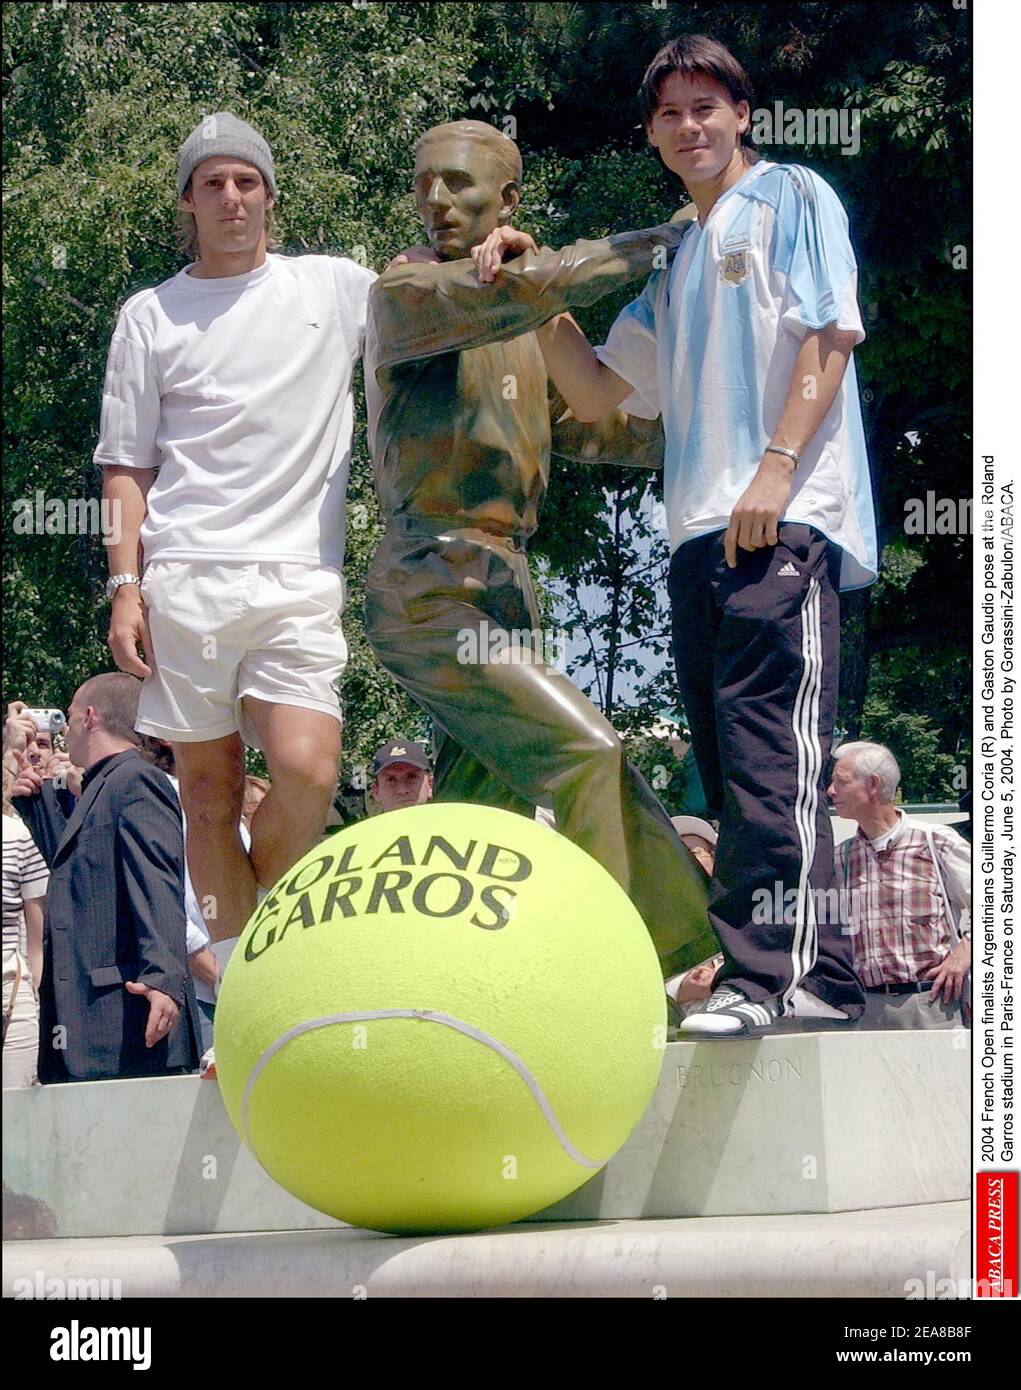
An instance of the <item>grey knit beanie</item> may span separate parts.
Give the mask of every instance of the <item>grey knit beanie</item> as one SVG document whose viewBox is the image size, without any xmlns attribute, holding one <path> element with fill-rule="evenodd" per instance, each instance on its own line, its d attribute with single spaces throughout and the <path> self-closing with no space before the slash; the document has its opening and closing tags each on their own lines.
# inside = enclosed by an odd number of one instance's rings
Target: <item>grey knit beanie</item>
<svg viewBox="0 0 1021 1390">
<path fill-rule="evenodd" d="M 254 165 L 261 172 L 272 197 L 277 197 L 273 157 L 265 140 L 254 128 L 230 112 L 218 112 L 203 118 L 180 147 L 178 169 L 178 196 L 182 196 L 196 166 L 206 159 L 219 155 L 232 156 Z"/>
</svg>

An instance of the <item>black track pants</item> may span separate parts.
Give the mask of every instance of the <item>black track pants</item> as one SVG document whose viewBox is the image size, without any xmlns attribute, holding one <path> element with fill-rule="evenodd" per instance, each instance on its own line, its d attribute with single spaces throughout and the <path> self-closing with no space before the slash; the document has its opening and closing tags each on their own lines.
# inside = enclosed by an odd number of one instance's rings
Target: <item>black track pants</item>
<svg viewBox="0 0 1021 1390">
<path fill-rule="evenodd" d="M 710 813 L 720 819 L 720 836 L 708 915 L 726 953 L 717 981 L 729 981 L 755 1002 L 778 993 L 786 1006 L 798 984 L 855 1018 L 865 999 L 853 967 L 850 938 L 841 930 L 832 841 L 825 791 L 837 698 L 839 654 L 839 549 L 811 526 L 784 522 L 777 546 L 738 554 L 737 568 L 727 569 L 721 530 L 683 543 L 673 555 L 669 575 L 674 651 L 680 689 Z"/>
</svg>

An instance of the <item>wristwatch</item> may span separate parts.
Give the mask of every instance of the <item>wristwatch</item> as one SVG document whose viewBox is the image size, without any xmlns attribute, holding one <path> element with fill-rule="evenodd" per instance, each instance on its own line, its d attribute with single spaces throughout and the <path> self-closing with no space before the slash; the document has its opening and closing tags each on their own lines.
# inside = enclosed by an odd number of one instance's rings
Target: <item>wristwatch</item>
<svg viewBox="0 0 1021 1390">
<path fill-rule="evenodd" d="M 128 583 L 137 585 L 141 584 L 139 576 L 129 573 L 122 573 L 110 577 L 107 581 L 105 590 L 105 594 L 107 601 L 111 601 L 116 591 L 123 585 Z"/>
</svg>

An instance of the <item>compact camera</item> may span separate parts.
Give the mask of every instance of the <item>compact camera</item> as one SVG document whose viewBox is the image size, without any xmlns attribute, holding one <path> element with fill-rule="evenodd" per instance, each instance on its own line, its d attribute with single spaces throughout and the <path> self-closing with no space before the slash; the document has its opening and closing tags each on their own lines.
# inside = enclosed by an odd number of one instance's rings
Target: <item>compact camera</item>
<svg viewBox="0 0 1021 1390">
<path fill-rule="evenodd" d="M 60 709 L 45 709 L 25 708 L 22 713 L 32 718 L 41 732 L 47 732 L 54 734 L 61 732 L 66 726 L 66 716 Z"/>
</svg>

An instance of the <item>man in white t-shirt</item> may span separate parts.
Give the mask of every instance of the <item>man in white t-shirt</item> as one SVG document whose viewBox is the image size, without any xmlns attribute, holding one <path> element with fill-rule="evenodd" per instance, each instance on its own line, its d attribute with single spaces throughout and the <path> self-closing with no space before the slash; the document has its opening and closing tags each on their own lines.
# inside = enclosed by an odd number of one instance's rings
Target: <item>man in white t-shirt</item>
<svg viewBox="0 0 1021 1390">
<path fill-rule="evenodd" d="M 721 43 L 687 34 L 662 48 L 647 69 L 642 90 L 646 135 L 668 169 L 683 181 L 696 213 L 669 269 L 654 272 L 641 296 L 621 311 L 604 346 L 593 349 L 569 314 L 537 331 L 551 377 L 579 421 L 596 421 L 617 408 L 650 419 L 662 414 L 665 435 L 664 488 L 672 554 L 669 581 L 678 679 L 709 809 L 721 827 L 708 915 L 726 954 L 712 996 L 680 1026 L 685 1035 L 734 1035 L 772 1029 L 783 1019 L 817 1019 L 840 1025 L 862 1014 L 864 996 L 840 922 L 818 921 L 813 905 L 833 884 L 832 840 L 825 798 L 826 766 L 836 709 L 840 589 L 866 586 L 877 577 L 876 538 L 867 459 L 851 349 L 865 337 L 856 300 L 857 272 L 844 210 L 825 181 L 799 166 L 760 162 L 750 143 L 751 85 L 739 63 Z M 527 249 L 504 231 L 479 252 L 480 278 L 492 277 L 505 250 Z M 780 921 L 764 920 L 764 901 L 785 905 Z"/>
<path fill-rule="evenodd" d="M 197 259 L 170 279 L 129 299 L 121 310 L 110 349 L 96 462 L 104 468 L 103 494 L 120 522 L 108 541 L 112 611 L 108 643 L 119 668 L 144 678 L 137 729 L 172 743 L 188 825 L 187 863 L 214 942 L 233 942 L 255 908 L 257 885 L 270 886 L 321 836 L 336 783 L 341 719 L 337 688 L 347 657 L 341 625 L 346 490 L 353 420 L 352 375 L 363 346 L 367 296 L 374 274 L 344 257 L 269 255 L 267 219 L 277 197 L 273 156 L 259 132 L 228 112 L 203 119 L 180 148 L 178 171 L 179 210 L 193 222 Z M 250 853 L 239 836 L 245 769 L 244 743 L 263 750 L 273 786 L 253 818 Z"/>
</svg>

